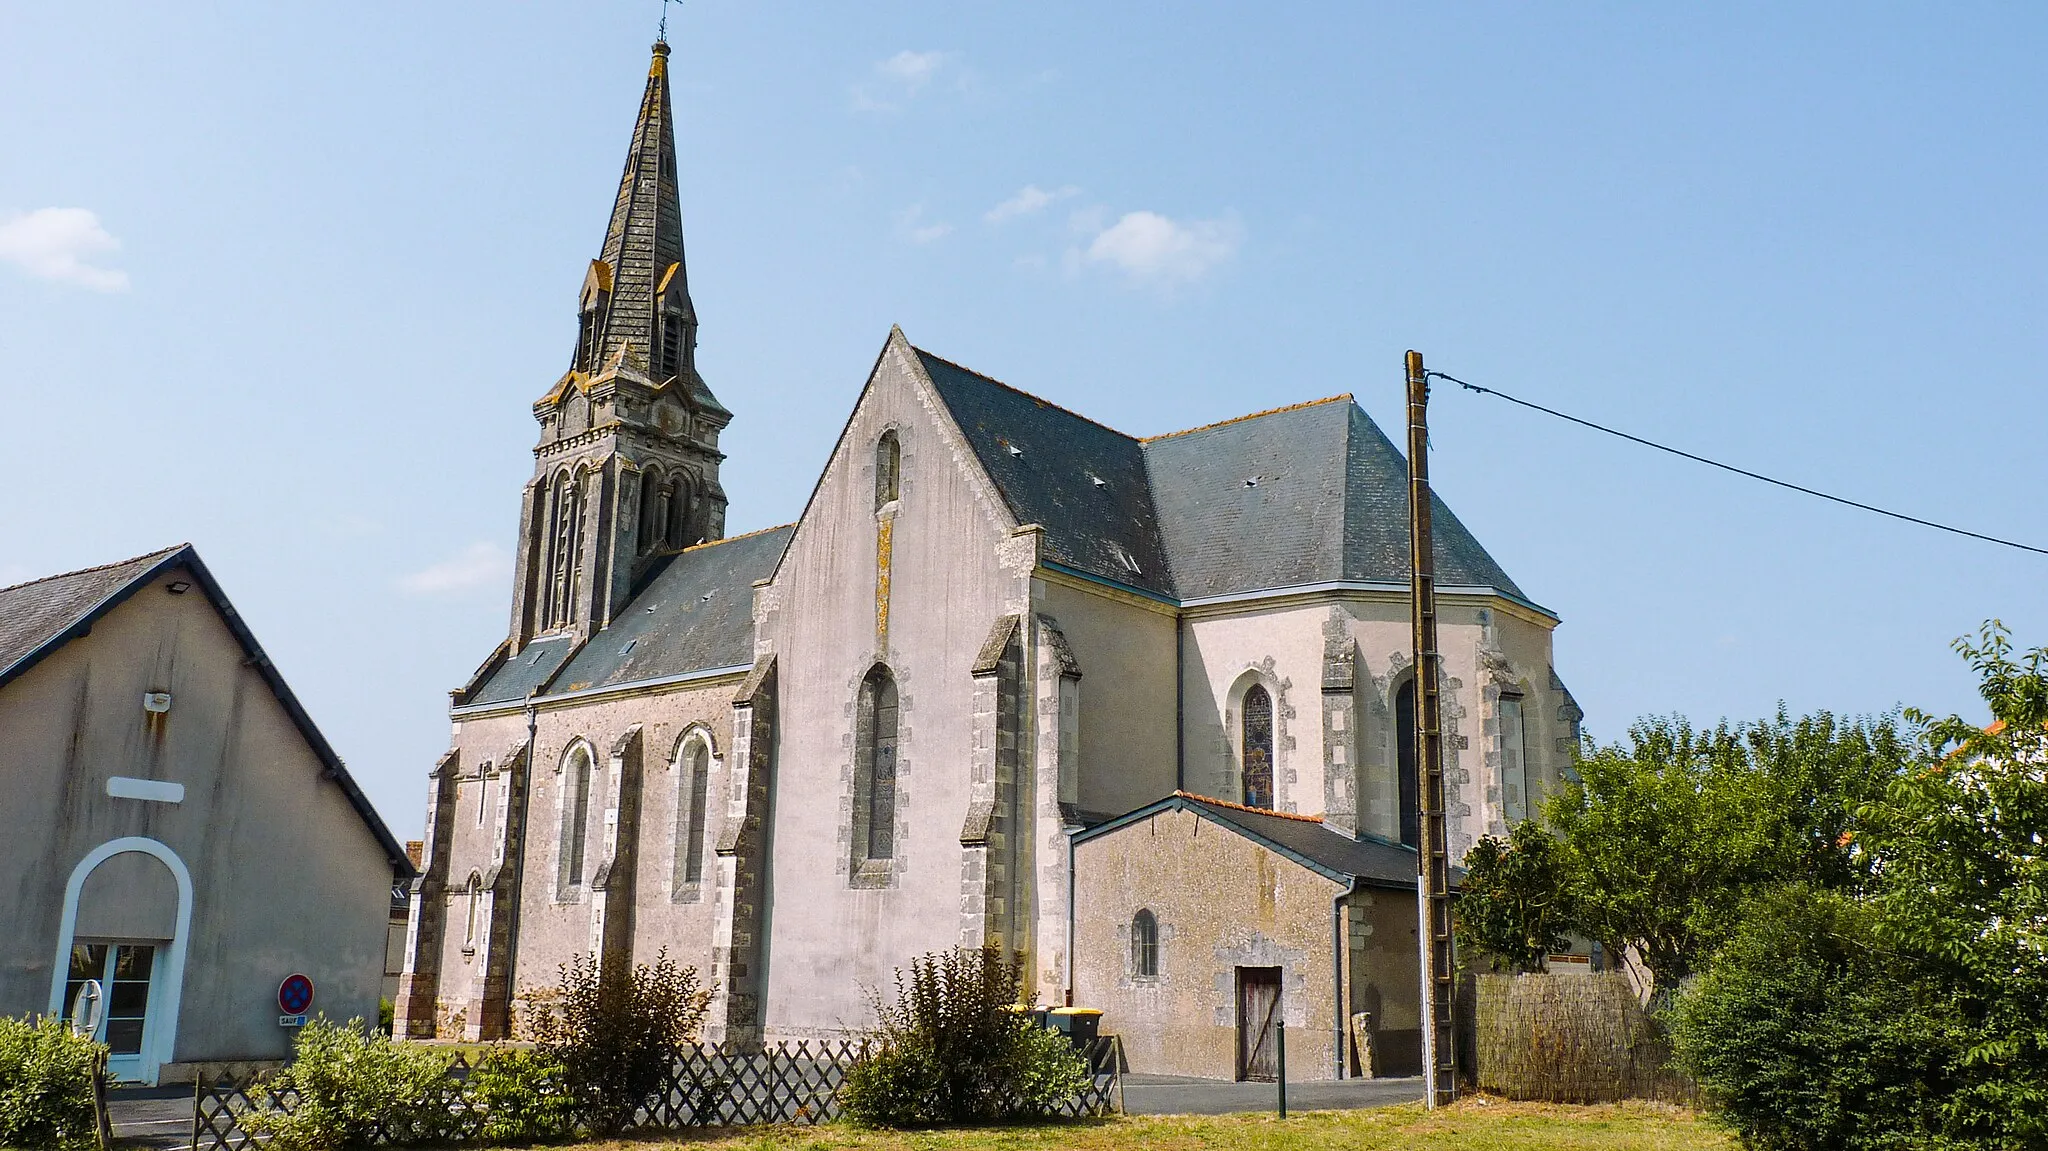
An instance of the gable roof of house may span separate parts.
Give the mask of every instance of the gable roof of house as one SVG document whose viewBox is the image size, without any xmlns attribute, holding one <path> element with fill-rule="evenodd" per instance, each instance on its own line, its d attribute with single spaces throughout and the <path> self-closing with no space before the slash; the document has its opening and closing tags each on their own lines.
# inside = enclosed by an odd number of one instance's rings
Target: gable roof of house
<svg viewBox="0 0 2048 1151">
<path fill-rule="evenodd" d="M 1372 837 L 1355 838 L 1328 827 L 1319 816 L 1306 816 L 1262 810 L 1178 790 L 1171 795 L 1073 835 L 1076 844 L 1108 835 L 1167 811 L 1188 811 L 1288 858 L 1336 882 L 1413 891 L 1417 877 L 1417 855 L 1413 848 Z"/>
<path fill-rule="evenodd" d="M 1177 601 L 1341 581 L 1405 584 L 1409 581 L 1408 476 L 1405 458 L 1347 394 L 1145 439 L 1134 438 L 920 349 L 916 354 L 942 401 L 1019 523 L 1037 523 L 1045 529 L 1046 558 L 1058 566 Z M 1434 547 L 1439 587 L 1486 588 L 1535 607 L 1434 492 Z"/>
<path fill-rule="evenodd" d="M 88 634 L 96 622 L 163 574 L 182 567 L 206 596 L 244 651 L 246 665 L 258 672 L 323 766 L 324 774 L 336 782 L 379 843 L 398 876 L 409 877 L 415 873 L 403 849 L 292 692 L 189 542 L 107 565 L 47 577 L 0 589 L 0 690 L 72 640 Z"/>
<path fill-rule="evenodd" d="M 463 706 L 517 702 L 534 693 L 555 694 L 727 670 L 741 671 L 753 664 L 753 583 L 770 575 L 794 531 L 794 524 L 781 526 L 695 545 L 673 556 L 613 620 L 579 648 L 569 636 L 544 637 L 528 643 L 517 655 L 489 669 L 459 703 Z"/>
</svg>

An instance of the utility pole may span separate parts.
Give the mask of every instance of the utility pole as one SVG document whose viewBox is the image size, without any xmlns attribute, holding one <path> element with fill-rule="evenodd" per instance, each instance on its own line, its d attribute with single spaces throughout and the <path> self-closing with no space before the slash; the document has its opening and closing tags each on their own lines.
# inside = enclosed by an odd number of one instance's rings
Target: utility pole
<svg viewBox="0 0 2048 1151">
<path fill-rule="evenodd" d="M 1443 782 L 1440 664 L 1437 635 L 1431 504 L 1427 464 L 1428 438 L 1426 417 L 1428 379 L 1420 352 L 1406 352 L 1413 665 L 1415 669 L 1414 761 L 1418 777 L 1419 829 L 1417 890 L 1424 1074 L 1427 1105 L 1432 1108 L 1456 1099 L 1456 1075 L 1453 1015 L 1455 976 L 1453 962 L 1448 849 Z"/>
</svg>

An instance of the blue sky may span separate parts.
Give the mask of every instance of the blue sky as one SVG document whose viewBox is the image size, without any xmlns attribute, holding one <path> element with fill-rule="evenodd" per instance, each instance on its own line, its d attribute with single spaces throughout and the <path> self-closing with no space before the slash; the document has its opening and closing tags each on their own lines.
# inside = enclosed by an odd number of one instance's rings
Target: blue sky
<svg viewBox="0 0 2048 1151">
<path fill-rule="evenodd" d="M 736 418 L 724 441 L 733 533 L 794 518 L 891 322 L 924 347 L 1140 435 L 1349 390 L 1398 438 L 1403 349 L 1464 378 L 1825 490 L 2048 546 L 2041 492 L 2048 155 L 2041 146 L 2048 9 L 2037 5 L 1641 5 L 747 4 L 703 2 L 671 20 L 680 167 L 703 372 Z M 0 557 L 0 584 L 193 540 L 318 721 L 400 834 L 418 834 L 427 770 L 447 740 L 446 699 L 504 632 L 513 523 L 536 432 L 528 406 L 565 367 L 581 270 L 601 240 L 660 6 L 650 2 L 542 6 L 0 4 Z M 1604 737 L 1646 711 L 1754 717 L 1774 708 L 1980 710 L 1949 640 L 1998 615 L 2027 643 L 2048 643 L 2047 560 L 1826 506 L 1440 387 L 1433 408 L 1433 476 L 1448 501 L 1529 593 L 1561 615 L 1555 662 Z"/>
</svg>

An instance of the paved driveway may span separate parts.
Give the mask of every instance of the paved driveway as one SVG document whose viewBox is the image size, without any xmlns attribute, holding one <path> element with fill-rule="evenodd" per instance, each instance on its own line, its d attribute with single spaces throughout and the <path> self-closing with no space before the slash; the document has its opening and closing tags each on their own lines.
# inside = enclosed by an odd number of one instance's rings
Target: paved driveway
<svg viewBox="0 0 2048 1151">
<path fill-rule="evenodd" d="M 191 1147 L 192 1140 L 193 1090 L 190 1086 L 150 1088 L 116 1088 L 109 1093 L 108 1108 L 116 1142 L 124 1147 L 161 1149 Z"/>
<path fill-rule="evenodd" d="M 1219 1114 L 1274 1110 L 1277 1104 L 1275 1083 L 1239 1082 L 1170 1076 L 1127 1074 L 1122 1077 L 1125 1107 L 1130 1114 Z M 1424 1080 L 1418 1078 L 1360 1079 L 1293 1082 L 1288 1085 L 1289 1111 L 1356 1109 L 1422 1101 Z"/>
</svg>

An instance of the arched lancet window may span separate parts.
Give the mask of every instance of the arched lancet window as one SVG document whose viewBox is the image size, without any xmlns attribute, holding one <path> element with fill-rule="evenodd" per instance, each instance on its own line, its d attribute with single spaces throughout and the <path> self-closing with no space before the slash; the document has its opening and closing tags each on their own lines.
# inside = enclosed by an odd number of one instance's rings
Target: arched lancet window
<svg viewBox="0 0 2048 1151">
<path fill-rule="evenodd" d="M 551 502 L 549 554 L 547 624 L 551 627 L 567 624 L 573 617 L 572 605 L 577 585 L 577 555 L 580 550 L 581 534 L 583 476 L 580 471 L 572 475 L 564 471 L 554 482 Z"/>
<path fill-rule="evenodd" d="M 1263 686 L 1255 684 L 1246 691 L 1241 706 L 1241 751 L 1243 804 L 1248 807 L 1272 808 L 1274 804 L 1274 716 L 1271 696 Z"/>
<path fill-rule="evenodd" d="M 900 444 L 896 431 L 892 429 L 881 434 L 876 447 L 876 482 L 875 505 L 877 510 L 899 498 L 901 461 Z"/>
<path fill-rule="evenodd" d="M 865 858 L 872 860 L 893 859 L 899 722 L 898 689 L 886 668 L 877 665 L 862 682 L 858 710 L 859 730 L 857 750 L 858 769 L 864 784 L 866 825 Z"/>
<path fill-rule="evenodd" d="M 1150 978 L 1158 976 L 1158 927 L 1156 917 L 1149 909 L 1140 909 L 1133 917 L 1130 936 L 1131 946 L 1131 968 L 1135 977 Z"/>
<path fill-rule="evenodd" d="M 665 537 L 671 547 L 684 547 L 695 541 L 688 538 L 687 527 L 691 500 L 688 482 L 680 478 L 671 485 L 666 510 Z"/>
<path fill-rule="evenodd" d="M 1511 826 L 1528 819 L 1528 757 L 1526 753 L 1526 731 L 1523 695 L 1518 692 L 1503 691 L 1499 697 L 1498 730 L 1500 745 L 1501 784 L 1504 820 Z"/>
<path fill-rule="evenodd" d="M 1413 847 L 1419 844 L 1419 816 L 1415 709 L 1416 697 L 1414 680 L 1410 679 L 1397 691 L 1395 701 L 1395 723 L 1397 747 L 1397 776 L 1399 803 L 1399 833 L 1401 844 Z"/>
<path fill-rule="evenodd" d="M 642 474 L 640 483 L 639 500 L 640 511 L 638 532 L 640 549 L 644 552 L 659 546 L 662 519 L 657 509 L 661 480 L 660 473 L 652 468 Z"/>
<path fill-rule="evenodd" d="M 694 738 L 687 742 L 681 758 L 681 770 L 677 783 L 676 857 L 674 883 L 679 887 L 701 883 L 703 877 L 704 847 L 710 766 L 709 747 L 703 738 Z"/>
<path fill-rule="evenodd" d="M 588 748 L 580 745 L 571 753 L 563 774 L 562 812 L 563 824 L 561 839 L 562 861 L 561 877 L 563 887 L 575 887 L 583 884 L 592 780 L 592 760 Z"/>
<path fill-rule="evenodd" d="M 480 874 L 473 872 L 467 882 L 465 891 L 466 901 L 464 937 L 464 945 L 472 948 L 477 940 L 483 892 L 483 882 Z"/>
</svg>

